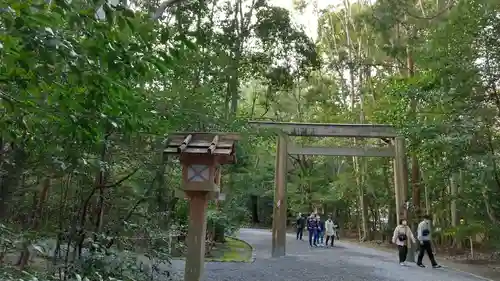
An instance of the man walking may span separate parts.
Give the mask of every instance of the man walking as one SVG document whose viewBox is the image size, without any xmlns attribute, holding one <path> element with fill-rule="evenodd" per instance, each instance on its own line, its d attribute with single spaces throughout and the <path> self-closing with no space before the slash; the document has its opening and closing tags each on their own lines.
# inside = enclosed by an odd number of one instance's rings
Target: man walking
<svg viewBox="0 0 500 281">
<path fill-rule="evenodd" d="M 305 227 L 306 221 L 305 217 L 300 213 L 299 212 L 299 216 L 296 223 L 297 230 L 296 237 L 297 240 L 303 240 L 303 232 Z"/>
<path fill-rule="evenodd" d="M 431 242 L 431 221 L 429 215 L 425 215 L 422 222 L 419 223 L 417 230 L 417 237 L 420 243 L 420 248 L 418 257 L 417 261 L 417 265 L 421 267 L 426 267 L 422 263 L 423 257 L 426 251 L 431 263 L 433 268 L 440 268 L 441 266 L 437 264 L 433 252 Z"/>
<path fill-rule="evenodd" d="M 310 247 L 315 246 L 317 246 L 315 239 L 315 237 L 317 234 L 317 222 L 314 213 L 313 214 L 312 212 L 307 221 L 307 225 L 309 242 Z"/>
</svg>

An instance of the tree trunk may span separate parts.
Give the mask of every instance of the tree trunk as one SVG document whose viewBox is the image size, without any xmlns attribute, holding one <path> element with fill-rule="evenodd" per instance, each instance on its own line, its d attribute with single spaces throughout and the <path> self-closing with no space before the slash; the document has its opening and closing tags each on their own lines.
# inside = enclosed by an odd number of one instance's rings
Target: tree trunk
<svg viewBox="0 0 500 281">
<path fill-rule="evenodd" d="M 457 227 L 458 223 L 457 204 L 457 192 L 458 190 L 456 178 L 456 174 L 453 174 L 451 178 L 450 179 L 450 198 L 451 196 L 450 205 L 450 218 L 452 227 Z"/>
<path fill-rule="evenodd" d="M 259 222 L 258 205 L 259 197 L 254 195 L 251 196 L 252 214 L 252 223 L 254 224 L 258 224 Z"/>
<path fill-rule="evenodd" d="M 10 216 L 8 210 L 9 204 L 12 197 L 13 192 L 17 189 L 21 181 L 28 156 L 22 148 L 18 147 L 14 144 L 7 145 L 3 143 L 2 153 L 9 153 L 5 151 L 5 146 L 10 146 L 10 154 L 12 157 L 11 161 L 7 162 L 5 160 L 2 164 L 2 169 L 6 172 L 0 176 L 0 221 L 5 221 Z M 2 158 L 6 158 L 5 156 Z"/>
<path fill-rule="evenodd" d="M 450 178 L 450 195 L 451 199 L 450 204 L 450 214 L 451 224 L 454 229 L 458 226 L 458 212 L 457 207 L 458 185 L 457 183 L 458 175 L 454 173 Z M 454 246 L 461 250 L 462 246 L 461 240 L 454 237 L 453 242 Z"/>
<path fill-rule="evenodd" d="M 420 165 L 416 153 L 412 153 L 411 158 L 411 172 L 412 200 L 412 204 L 414 208 L 414 214 L 416 215 L 416 219 L 413 220 L 412 227 L 415 228 L 418 220 L 421 215 L 421 201 L 420 178 Z M 407 63 L 408 77 L 410 78 L 414 76 L 415 72 L 415 66 L 412 53 L 411 47 L 408 42 L 407 49 Z M 411 104 L 411 110 L 410 114 L 415 115 L 418 104 L 417 98 L 413 98 Z M 413 34 L 410 35 L 413 36 Z"/>
</svg>

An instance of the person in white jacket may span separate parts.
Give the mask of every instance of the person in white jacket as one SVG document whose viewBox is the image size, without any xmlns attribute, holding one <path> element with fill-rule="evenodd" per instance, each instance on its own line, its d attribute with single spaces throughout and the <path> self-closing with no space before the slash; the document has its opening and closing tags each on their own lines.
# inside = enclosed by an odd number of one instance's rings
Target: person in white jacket
<svg viewBox="0 0 500 281">
<path fill-rule="evenodd" d="M 410 228 L 407 224 L 407 219 L 401 219 L 399 225 L 395 228 L 392 239 L 392 242 L 398 246 L 399 259 L 400 265 L 406 265 L 406 260 L 408 252 L 408 247 L 411 246 L 410 241 L 417 242 Z"/>
<path fill-rule="evenodd" d="M 330 216 L 328 216 L 328 218 L 326 222 L 325 223 L 325 229 L 326 241 L 325 245 L 328 246 L 328 242 L 331 241 L 330 244 L 331 247 L 335 246 L 334 245 L 335 232 L 335 228 L 337 227 Z"/>
</svg>

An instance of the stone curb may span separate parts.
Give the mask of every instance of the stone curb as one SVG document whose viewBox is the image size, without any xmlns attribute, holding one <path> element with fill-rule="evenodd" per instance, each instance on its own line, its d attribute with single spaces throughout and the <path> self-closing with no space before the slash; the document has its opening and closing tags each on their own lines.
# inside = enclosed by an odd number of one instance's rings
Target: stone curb
<svg viewBox="0 0 500 281">
<path fill-rule="evenodd" d="M 228 262 L 245 263 L 254 263 L 256 259 L 256 252 L 253 246 L 244 240 L 238 238 L 233 236 L 226 236 L 229 238 L 236 240 L 245 244 L 251 249 L 251 257 L 249 261 L 225 261 L 223 262 Z"/>
<path fill-rule="evenodd" d="M 235 263 L 254 263 L 256 258 L 255 257 L 255 250 L 253 246 L 247 242 L 241 239 L 237 238 L 233 236 L 226 236 L 226 238 L 230 238 L 237 241 L 241 242 L 248 246 L 251 250 L 251 256 L 250 260 L 246 261 L 236 260 L 223 260 L 225 261 L 218 260 L 214 258 L 205 258 L 204 260 L 205 262 L 222 263 L 230 263 L 228 262 Z M 170 259 L 175 260 L 185 260 L 185 257 L 173 257 Z"/>
</svg>

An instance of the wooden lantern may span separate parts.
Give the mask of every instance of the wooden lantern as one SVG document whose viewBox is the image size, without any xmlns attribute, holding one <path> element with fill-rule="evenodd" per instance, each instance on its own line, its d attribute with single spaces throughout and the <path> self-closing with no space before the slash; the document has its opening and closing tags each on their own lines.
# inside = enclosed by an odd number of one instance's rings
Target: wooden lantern
<svg viewBox="0 0 500 281">
<path fill-rule="evenodd" d="M 202 191 L 215 192 L 219 190 L 219 187 L 216 183 L 216 176 L 217 164 L 214 157 L 210 156 L 200 156 L 182 155 L 181 158 L 183 180 L 182 184 L 182 188 L 186 191 Z"/>
<path fill-rule="evenodd" d="M 214 180 L 214 184 L 220 187 L 221 177 L 221 167 L 219 166 L 217 166 L 215 171 Z"/>
<path fill-rule="evenodd" d="M 182 189 L 176 192 L 178 197 L 182 196 L 178 194 L 183 192 L 185 196 L 189 198 L 189 218 L 188 235 L 186 241 L 187 246 L 184 281 L 200 281 L 204 267 L 205 245 L 207 214 L 207 205 L 210 198 L 216 199 L 220 198 L 220 165 L 234 163 L 235 159 L 234 150 L 234 142 L 238 140 L 239 136 L 235 134 L 225 133 L 221 134 L 213 133 L 179 133 L 172 136 L 163 153 L 168 154 L 179 155 L 182 166 L 182 172 L 183 176 Z"/>
<path fill-rule="evenodd" d="M 217 200 L 218 196 L 219 198 L 220 190 L 220 179 L 221 173 L 220 166 L 218 166 L 215 168 L 214 175 L 214 179 L 213 183 L 217 188 L 217 190 L 211 191 L 209 194 L 209 199 L 212 200 Z"/>
<path fill-rule="evenodd" d="M 182 189 L 187 192 L 192 191 L 201 191 L 208 192 L 213 195 L 220 193 L 220 165 L 235 163 L 235 150 L 234 143 L 240 137 L 233 134 L 192 133 L 177 134 L 172 137 L 164 153 L 179 155 L 182 166 Z"/>
</svg>

